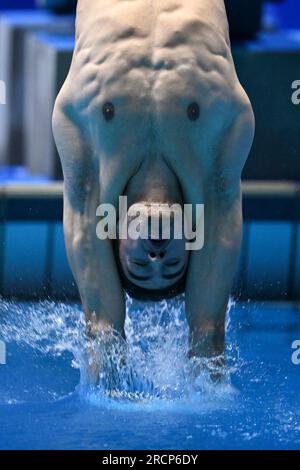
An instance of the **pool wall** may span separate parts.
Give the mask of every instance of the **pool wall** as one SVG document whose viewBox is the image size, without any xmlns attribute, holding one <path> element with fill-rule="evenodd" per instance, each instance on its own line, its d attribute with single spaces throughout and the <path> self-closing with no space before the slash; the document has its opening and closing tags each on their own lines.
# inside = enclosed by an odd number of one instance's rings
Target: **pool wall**
<svg viewBox="0 0 300 470">
<path fill-rule="evenodd" d="M 4 297 L 15 297 L 27 299 L 48 298 L 71 300 L 78 299 L 78 292 L 67 261 L 63 236 L 62 217 L 62 183 L 42 183 L 38 184 L 0 184 L 0 294 Z M 300 300 L 300 185 L 289 182 L 248 182 L 243 184 L 244 232 L 242 253 L 233 291 L 235 296 L 242 299 Z"/>
</svg>

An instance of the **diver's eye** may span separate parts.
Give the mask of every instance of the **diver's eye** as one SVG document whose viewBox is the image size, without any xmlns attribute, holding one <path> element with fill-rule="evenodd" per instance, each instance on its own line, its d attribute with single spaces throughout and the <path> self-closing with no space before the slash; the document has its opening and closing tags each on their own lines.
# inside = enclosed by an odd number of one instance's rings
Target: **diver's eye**
<svg viewBox="0 0 300 470">
<path fill-rule="evenodd" d="M 187 113 L 190 120 L 195 121 L 199 118 L 200 114 L 200 110 L 199 105 L 195 102 L 191 102 L 193 103 L 190 103 L 187 109 Z"/>
<path fill-rule="evenodd" d="M 108 102 L 103 105 L 103 114 L 104 118 L 108 121 L 113 119 L 115 114 L 115 109 L 113 104 L 109 102 Z"/>
</svg>

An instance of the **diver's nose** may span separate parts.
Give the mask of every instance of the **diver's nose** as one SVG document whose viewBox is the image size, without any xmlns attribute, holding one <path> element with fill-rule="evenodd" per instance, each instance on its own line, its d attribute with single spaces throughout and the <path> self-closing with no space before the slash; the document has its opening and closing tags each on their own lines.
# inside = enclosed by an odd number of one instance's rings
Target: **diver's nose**
<svg viewBox="0 0 300 470">
<path fill-rule="evenodd" d="M 154 261 L 154 260 L 161 259 L 165 257 L 167 248 L 169 241 L 170 240 L 160 239 L 148 239 L 147 242 L 147 249 L 149 258 Z"/>
</svg>

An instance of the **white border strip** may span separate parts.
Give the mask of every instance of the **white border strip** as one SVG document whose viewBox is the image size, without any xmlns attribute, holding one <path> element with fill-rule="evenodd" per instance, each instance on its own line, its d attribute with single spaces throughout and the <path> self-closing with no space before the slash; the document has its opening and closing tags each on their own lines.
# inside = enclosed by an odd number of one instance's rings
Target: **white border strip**
<svg viewBox="0 0 300 470">
<path fill-rule="evenodd" d="M 300 184 L 295 182 L 283 181 L 247 181 L 242 183 L 242 191 L 244 196 L 251 198 L 260 197 L 273 198 L 280 197 L 289 198 L 300 197 Z M 61 198 L 63 195 L 63 182 L 53 182 L 51 183 L 27 184 L 15 183 L 0 184 L 0 197 L 15 198 Z"/>
</svg>

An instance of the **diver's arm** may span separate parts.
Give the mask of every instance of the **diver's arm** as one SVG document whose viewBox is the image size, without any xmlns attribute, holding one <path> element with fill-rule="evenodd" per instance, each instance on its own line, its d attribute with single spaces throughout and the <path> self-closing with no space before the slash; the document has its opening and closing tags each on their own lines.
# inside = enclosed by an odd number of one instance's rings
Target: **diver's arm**
<svg viewBox="0 0 300 470">
<path fill-rule="evenodd" d="M 53 119 L 53 130 L 62 163 L 64 175 L 64 229 L 67 252 L 71 267 L 78 286 L 84 309 L 89 326 L 89 333 L 93 335 L 107 328 L 113 328 L 124 336 L 125 308 L 125 301 L 114 257 L 112 244 L 111 240 L 99 240 L 96 233 L 96 226 L 98 221 L 96 217 L 96 210 L 100 202 L 99 177 L 99 164 L 88 145 L 88 139 L 83 135 L 83 131 L 79 123 L 65 109 L 58 98 L 55 108 Z"/>
<path fill-rule="evenodd" d="M 233 281 L 239 258 L 242 233 L 242 215 L 240 190 L 238 189 L 234 199 L 228 204 L 224 201 L 216 201 L 214 195 L 205 206 L 205 238 L 203 250 L 192 252 L 191 256 L 186 289 L 186 311 L 191 333 L 190 356 L 204 356 L 209 357 L 223 354 L 225 346 L 225 317 Z"/>
<path fill-rule="evenodd" d="M 186 311 L 191 331 L 191 355 L 204 356 L 210 356 L 222 354 L 225 347 L 225 317 L 233 281 L 239 258 L 242 235 L 242 211 L 241 174 L 252 145 L 254 134 L 254 117 L 250 103 L 244 91 L 240 89 L 239 107 L 234 114 L 231 127 L 226 134 L 226 138 L 222 143 L 220 154 L 207 179 L 207 186 L 204 193 L 205 216 L 204 245 L 202 250 L 192 252 L 186 286 Z"/>
<path fill-rule="evenodd" d="M 67 251 L 70 265 L 77 283 L 89 328 L 89 333 L 94 336 L 98 332 L 112 328 L 124 337 L 125 307 L 125 301 L 114 257 L 111 240 L 98 240 L 96 233 L 96 210 L 93 199 L 87 199 L 85 203 L 87 209 L 81 213 L 70 206 L 67 189 L 65 189 L 64 200 L 64 229 Z"/>
</svg>

